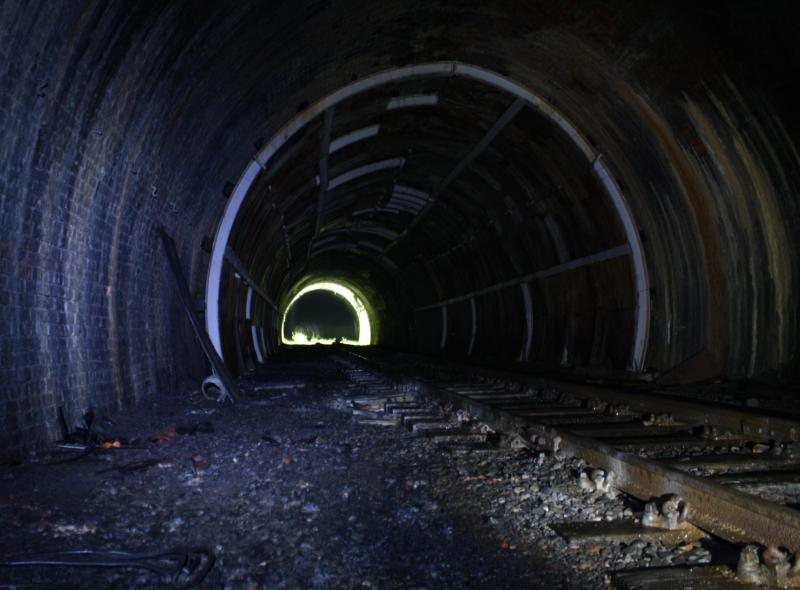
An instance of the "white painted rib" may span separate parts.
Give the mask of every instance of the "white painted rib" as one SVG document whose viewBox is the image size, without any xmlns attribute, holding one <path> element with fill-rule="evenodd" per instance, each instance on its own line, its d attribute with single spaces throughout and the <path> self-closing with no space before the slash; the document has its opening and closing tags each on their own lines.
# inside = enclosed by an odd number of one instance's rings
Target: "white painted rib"
<svg viewBox="0 0 800 590">
<path fill-rule="evenodd" d="M 246 299 L 246 318 L 244 319 L 251 320 L 252 302 L 253 291 L 252 287 L 248 287 Z"/>
<path fill-rule="evenodd" d="M 396 263 L 388 256 L 384 254 L 379 259 L 384 265 L 388 267 L 392 270 L 396 270 L 399 268 L 397 263 Z"/>
<path fill-rule="evenodd" d="M 219 320 L 219 292 L 225 249 L 236 217 L 243 201 L 252 184 L 261 170 L 260 164 L 254 160 L 249 163 L 234 189 L 226 205 L 224 213 L 216 232 L 212 252 L 206 284 L 206 329 L 210 339 L 221 358 L 223 358 Z"/>
<path fill-rule="evenodd" d="M 472 356 L 477 332 L 477 313 L 475 299 L 473 298 L 470 300 L 472 327 L 469 345 L 468 350 L 468 356 Z"/>
<path fill-rule="evenodd" d="M 335 241 L 339 238 L 335 235 L 329 235 L 327 236 L 318 238 L 314 242 L 314 247 L 320 246 Z"/>
<path fill-rule="evenodd" d="M 562 263 L 569 261 L 569 256 L 567 248 L 562 236 L 560 229 L 552 215 L 549 212 L 544 218 L 544 222 L 548 232 L 554 244 L 559 262 Z"/>
<path fill-rule="evenodd" d="M 394 195 L 390 198 L 389 203 L 396 204 L 400 204 L 411 205 L 421 207 L 427 205 L 428 201 L 424 201 L 413 197 Z"/>
<path fill-rule="evenodd" d="M 349 145 L 375 136 L 379 133 L 380 125 L 376 124 L 361 128 L 336 138 L 331 141 L 329 147 L 329 155 Z"/>
<path fill-rule="evenodd" d="M 417 189 L 412 188 L 405 185 L 396 184 L 393 191 L 395 194 L 399 194 L 411 196 L 426 200 L 430 200 L 430 194 L 424 191 Z"/>
<path fill-rule="evenodd" d="M 444 351 L 446 344 L 447 340 L 448 326 L 448 319 L 447 306 L 445 305 L 440 308 L 441 310 L 441 323 L 442 325 L 440 343 L 440 349 Z"/>
<path fill-rule="evenodd" d="M 386 110 L 389 111 L 406 108 L 429 106 L 436 106 L 438 103 L 438 94 L 420 94 L 418 95 L 410 95 L 397 97 L 393 97 L 386 106 Z"/>
<path fill-rule="evenodd" d="M 526 327 L 526 331 L 524 341 L 520 352 L 519 361 L 528 361 L 530 357 L 530 351 L 532 346 L 533 332 L 533 312 L 532 299 L 529 283 L 522 283 L 520 287 L 522 291 L 525 315 Z"/>
<path fill-rule="evenodd" d="M 641 370 L 645 360 L 650 320 L 649 279 L 641 242 L 628 204 L 587 139 L 552 105 L 523 86 L 504 76 L 483 68 L 454 61 L 447 61 L 412 65 L 388 70 L 356 81 L 319 100 L 284 125 L 261 150 L 245 169 L 227 203 L 216 232 L 206 284 L 206 327 L 210 340 L 222 358 L 219 318 L 219 292 L 225 248 L 241 205 L 257 176 L 281 147 L 310 121 L 331 107 L 348 98 L 388 83 L 430 77 L 462 76 L 505 91 L 526 101 L 530 106 L 561 128 L 591 164 L 613 202 L 628 237 L 636 286 L 637 311 L 635 315 L 635 333 L 630 365 L 631 370 Z"/>
<path fill-rule="evenodd" d="M 256 354 L 257 358 L 259 364 L 263 364 L 264 360 L 259 341 L 256 326 L 251 326 L 251 330 L 253 346 Z"/>
<path fill-rule="evenodd" d="M 383 248 L 371 242 L 367 241 L 359 241 L 357 244 L 358 246 L 380 252 L 382 252 Z"/>
<path fill-rule="evenodd" d="M 398 234 L 394 231 L 387 228 L 379 227 L 358 227 L 350 229 L 349 231 L 357 233 L 365 233 L 378 236 L 385 239 L 390 240 L 396 239 Z"/>
<path fill-rule="evenodd" d="M 634 342 L 630 358 L 628 369 L 632 371 L 641 372 L 644 368 L 649 332 L 650 310 L 649 278 L 640 236 L 631 211 L 617 184 L 606 168 L 601 155 L 598 155 L 592 164 L 592 168 L 606 190 L 616 210 L 624 229 L 631 253 L 631 259 L 636 287 L 635 297 L 636 305 L 634 332 Z"/>
<path fill-rule="evenodd" d="M 344 250 L 353 249 L 356 245 L 353 243 L 336 243 L 326 247 L 318 249 L 313 249 L 310 257 L 314 257 L 325 252 L 339 250 Z"/>
<path fill-rule="evenodd" d="M 480 81 L 499 89 L 503 90 L 528 102 L 529 106 L 533 108 L 560 127 L 570 138 L 573 142 L 591 162 L 596 154 L 586 138 L 570 123 L 548 102 L 521 85 L 506 77 L 486 69 L 473 65 L 455 62 L 454 67 L 454 75 L 461 76 Z"/>
<path fill-rule="evenodd" d="M 271 356 L 271 351 L 269 343 L 269 339 L 265 337 L 263 327 L 259 327 L 259 334 L 262 345 L 267 357 Z"/>
<path fill-rule="evenodd" d="M 401 157 L 396 157 L 370 163 L 348 171 L 330 180 L 327 189 L 332 190 L 344 184 L 366 175 L 388 169 L 399 168 L 405 164 L 405 158 Z"/>
<path fill-rule="evenodd" d="M 401 212 L 401 211 L 409 213 L 413 215 L 417 215 L 421 210 L 422 206 L 418 205 L 414 205 L 403 202 L 404 203 L 388 204 L 386 209 L 396 212 Z"/>
</svg>

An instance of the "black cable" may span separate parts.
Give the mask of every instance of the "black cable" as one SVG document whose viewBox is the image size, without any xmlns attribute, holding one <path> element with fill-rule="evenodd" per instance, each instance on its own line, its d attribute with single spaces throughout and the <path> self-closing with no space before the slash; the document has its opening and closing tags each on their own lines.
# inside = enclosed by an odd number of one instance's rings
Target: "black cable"
<svg viewBox="0 0 800 590">
<path fill-rule="evenodd" d="M 179 548 L 162 552 L 144 553 L 135 553 L 123 551 L 110 551 L 104 552 L 89 550 L 79 550 L 64 552 L 47 553 L 36 556 L 21 557 L 0 562 L 0 567 L 69 567 L 102 568 L 129 568 L 145 570 L 171 578 L 171 587 L 177 590 L 187 590 L 200 584 L 212 569 L 215 562 L 215 555 L 210 549 L 203 547 Z M 146 562 L 171 559 L 177 563 L 171 567 Z M 11 585 L 5 586 L 9 588 L 25 587 L 25 585 Z"/>
</svg>

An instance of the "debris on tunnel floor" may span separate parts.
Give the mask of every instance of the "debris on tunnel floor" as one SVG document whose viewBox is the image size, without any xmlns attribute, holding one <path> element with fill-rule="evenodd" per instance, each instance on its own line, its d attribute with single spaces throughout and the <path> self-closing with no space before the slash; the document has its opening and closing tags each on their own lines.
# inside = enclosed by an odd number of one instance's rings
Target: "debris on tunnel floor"
<svg viewBox="0 0 800 590">
<path fill-rule="evenodd" d="M 797 39 L 800 3 L 501 0 L 494 2 L 321 0 L 210 2 L 29 1 L 0 3 L 0 564 L 0 585 L 34 587 L 381 588 L 646 587 L 634 570 L 678 565 L 700 577 L 662 572 L 653 584 L 725 585 L 729 570 L 745 582 L 800 586 L 800 264 L 800 111 L 790 87 L 800 63 Z M 166 553 L 174 566 L 132 567 L 143 557 Z"/>
<path fill-rule="evenodd" d="M 117 427 L 132 438 L 159 441 L 137 449 L 98 452 L 67 464 L 30 463 L 0 468 L 0 526 L 5 531 L 0 545 L 3 558 L 49 552 L 122 550 L 149 554 L 179 546 L 208 546 L 217 559 L 202 588 L 609 588 L 611 570 L 681 563 L 708 563 L 709 553 L 698 540 L 668 543 L 608 539 L 566 540 L 557 533 L 558 523 L 581 521 L 597 523 L 632 520 L 635 514 L 623 498 L 581 490 L 578 474 L 588 466 L 551 451 L 498 443 L 462 414 L 448 418 L 444 409 L 425 408 L 481 439 L 462 441 L 434 436 L 420 426 L 407 393 L 388 386 L 377 396 L 345 379 L 330 365 L 293 389 L 260 389 L 260 381 L 252 380 L 241 383 L 250 400 L 231 405 L 217 405 L 195 394 L 187 398 L 165 398 L 117 417 Z M 0 583 L 66 583 L 76 587 L 150 588 L 160 580 L 157 573 L 110 569 L 93 571 L 90 584 L 84 573 L 56 568 L 0 568 Z M 374 429 L 360 413 L 381 406 L 400 418 L 393 427 Z M 183 435 L 176 435 L 176 424 L 214 424 Z M 153 438 L 152 432 L 172 432 L 170 437 Z M 381 396 L 393 402 L 377 404 Z"/>
</svg>

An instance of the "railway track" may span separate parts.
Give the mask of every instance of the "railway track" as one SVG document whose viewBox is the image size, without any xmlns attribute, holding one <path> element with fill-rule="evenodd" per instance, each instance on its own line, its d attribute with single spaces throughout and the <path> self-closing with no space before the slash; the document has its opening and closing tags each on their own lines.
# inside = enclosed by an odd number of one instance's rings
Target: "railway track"
<svg viewBox="0 0 800 590">
<path fill-rule="evenodd" d="M 360 392 L 351 401 L 354 411 L 362 420 L 401 425 L 421 435 L 478 449 L 500 444 L 581 457 L 586 465 L 577 484 L 591 494 L 625 494 L 646 504 L 635 520 L 604 524 L 563 523 L 562 535 L 580 540 L 650 538 L 672 540 L 698 538 L 708 533 L 734 546 L 741 554 L 735 568 L 717 564 L 688 568 L 663 568 L 617 575 L 616 586 L 631 589 L 800 587 L 800 513 L 794 507 L 800 504 L 800 422 L 772 414 L 682 398 L 560 382 L 412 356 L 375 353 L 365 356 L 350 354 L 337 359 Z"/>
</svg>

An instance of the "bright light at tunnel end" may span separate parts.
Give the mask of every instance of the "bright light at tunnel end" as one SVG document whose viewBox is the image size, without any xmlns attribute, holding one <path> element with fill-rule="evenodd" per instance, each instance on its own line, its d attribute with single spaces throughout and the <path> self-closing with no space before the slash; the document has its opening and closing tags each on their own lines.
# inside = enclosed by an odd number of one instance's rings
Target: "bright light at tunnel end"
<svg viewBox="0 0 800 590">
<path fill-rule="evenodd" d="M 291 308 L 300 298 L 308 293 L 321 290 L 333 293 L 343 298 L 353 309 L 358 319 L 358 336 L 357 340 L 341 339 L 341 343 L 349 345 L 366 346 L 371 344 L 371 329 L 369 315 L 364 305 L 358 296 L 349 288 L 337 283 L 328 281 L 321 281 L 309 285 L 300 290 L 291 300 L 283 312 L 280 331 L 282 343 L 288 345 L 301 345 L 332 344 L 337 340 L 320 338 L 313 334 L 306 334 L 299 330 L 294 331 L 288 340 L 285 335 L 285 324 L 287 315 Z"/>
</svg>

